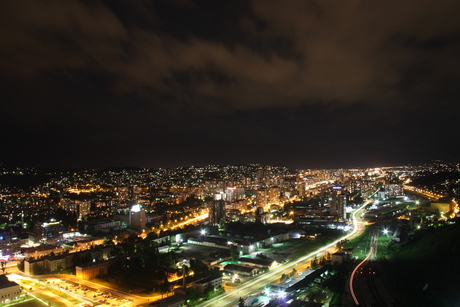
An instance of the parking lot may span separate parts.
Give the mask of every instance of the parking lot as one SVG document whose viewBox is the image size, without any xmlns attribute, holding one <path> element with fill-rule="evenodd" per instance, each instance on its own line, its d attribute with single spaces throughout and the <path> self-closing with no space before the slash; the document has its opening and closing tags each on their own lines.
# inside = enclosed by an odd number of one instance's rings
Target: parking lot
<svg viewBox="0 0 460 307">
<path fill-rule="evenodd" d="M 64 280 L 58 279 L 47 279 L 47 285 L 59 288 L 61 291 L 80 296 L 94 303 L 94 305 L 103 306 L 127 306 L 132 303 L 130 300 L 116 296 L 111 293 L 102 291 L 95 289 L 89 287 Z"/>
</svg>

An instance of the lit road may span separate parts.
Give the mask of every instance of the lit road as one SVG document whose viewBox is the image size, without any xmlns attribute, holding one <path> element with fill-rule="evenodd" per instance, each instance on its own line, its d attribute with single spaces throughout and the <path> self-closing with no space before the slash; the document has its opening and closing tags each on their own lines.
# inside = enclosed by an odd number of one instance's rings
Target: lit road
<svg viewBox="0 0 460 307">
<path fill-rule="evenodd" d="M 296 260 L 283 265 L 278 266 L 270 271 L 252 279 L 228 293 L 225 293 L 215 298 L 201 304 L 200 306 L 204 307 L 211 306 L 228 307 L 237 305 L 239 299 L 241 296 L 244 300 L 251 294 L 259 292 L 264 288 L 279 281 L 279 279 L 283 273 L 290 273 L 294 268 L 299 269 L 299 266 L 303 266 L 310 263 L 310 262 L 316 255 L 324 253 L 328 250 L 333 249 L 339 241 L 353 237 L 361 232 L 363 228 L 361 223 L 357 218 L 357 213 L 370 203 L 366 201 L 360 208 L 354 211 L 352 215 L 353 225 L 353 231 L 329 244 Z"/>
<path fill-rule="evenodd" d="M 433 201 L 437 201 L 441 198 L 447 196 L 437 193 L 436 193 L 426 190 L 412 186 L 404 185 L 404 190 L 408 191 L 413 193 L 427 198 Z"/>
<path fill-rule="evenodd" d="M 88 301 L 80 298 L 70 294 L 65 294 L 57 295 L 48 289 L 53 288 L 33 278 L 26 277 L 15 274 L 8 275 L 8 279 L 13 281 L 21 285 L 25 290 L 27 294 L 33 297 L 48 306 L 52 302 L 57 302 L 65 304 L 67 307 L 71 307 L 75 305 L 75 304 L 63 296 L 71 296 L 84 303 L 88 303 Z M 36 296 L 36 294 L 40 294 L 40 295 L 48 298 L 48 301 L 44 301 Z M 34 286 L 27 284 L 22 281 L 27 280 L 36 283 Z M 31 291 L 28 289 L 34 289 Z M 59 290 L 58 288 L 54 290 Z"/>
<path fill-rule="evenodd" d="M 185 220 L 187 221 L 180 222 L 176 224 L 168 226 L 163 226 L 165 227 L 160 230 L 166 231 L 169 230 L 173 230 L 181 227 L 199 222 L 201 222 L 205 220 L 209 217 L 209 213 L 205 213 L 196 217 Z M 143 238 L 143 239 L 147 237 L 147 233 L 144 233 L 139 236 Z"/>
<path fill-rule="evenodd" d="M 181 222 L 175 225 L 170 227 L 172 229 L 180 227 L 198 222 L 208 218 L 209 214 L 210 213 L 207 213 L 203 214 L 194 218 L 188 219 L 187 221 Z"/>
<path fill-rule="evenodd" d="M 384 285 L 379 275 L 380 271 L 376 257 L 377 255 L 377 246 L 380 229 L 379 227 L 373 227 L 371 230 L 371 236 L 369 253 L 365 259 L 353 270 L 348 283 L 353 306 L 376 306 L 389 307 L 393 306 L 394 301 Z"/>
</svg>

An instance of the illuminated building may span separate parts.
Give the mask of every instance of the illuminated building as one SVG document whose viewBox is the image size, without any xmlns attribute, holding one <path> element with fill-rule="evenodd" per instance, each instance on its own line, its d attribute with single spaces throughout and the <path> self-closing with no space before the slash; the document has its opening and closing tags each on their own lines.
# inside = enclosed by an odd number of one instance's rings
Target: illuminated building
<svg viewBox="0 0 460 307">
<path fill-rule="evenodd" d="M 2 304 L 10 302 L 19 299 L 21 291 L 20 286 L 15 282 L 9 280 L 6 275 L 0 275 L 0 303 Z"/>
<path fill-rule="evenodd" d="M 238 188 L 233 186 L 229 186 L 228 188 L 227 186 L 226 200 L 230 202 L 231 202 L 236 198 L 235 195 L 238 189 Z"/>
<path fill-rule="evenodd" d="M 94 265 L 97 260 L 101 261 L 109 258 L 113 250 L 112 246 L 107 247 L 99 246 L 95 246 L 91 244 L 87 248 L 89 249 L 73 253 L 66 253 L 64 249 L 54 249 L 52 253 L 60 253 L 60 255 L 51 255 L 49 254 L 45 256 L 42 253 L 39 257 L 37 253 L 29 254 L 30 257 L 24 261 L 24 273 L 31 275 L 39 275 L 45 273 L 57 273 L 63 269 L 67 269 L 74 266 L 74 260 L 77 255 L 80 259 L 80 261 L 88 259 L 92 259 Z M 83 264 L 81 270 L 84 271 Z M 87 278 L 85 276 L 79 278 Z"/>
<path fill-rule="evenodd" d="M 269 190 L 269 199 L 271 204 L 278 204 L 280 201 L 280 191 L 279 187 L 271 187 Z"/>
<path fill-rule="evenodd" d="M 35 242 L 43 241 L 48 244 L 53 244 L 58 241 L 62 240 L 62 238 L 64 227 L 60 222 L 52 221 L 48 223 L 44 223 L 38 222 L 34 227 L 34 238 Z"/>
<path fill-rule="evenodd" d="M 209 205 L 209 221 L 211 225 L 219 225 L 221 222 L 225 217 L 225 201 L 223 200 L 214 200 L 216 201 L 209 202 L 208 207 Z"/>
<path fill-rule="evenodd" d="M 333 186 L 332 189 L 331 197 L 330 210 L 331 215 L 340 219 L 340 218 L 344 218 L 344 212 L 345 203 L 344 199 L 343 188 L 340 186 Z"/>
<path fill-rule="evenodd" d="M 208 277 L 195 282 L 191 285 L 193 288 L 197 289 L 200 293 L 204 293 L 207 288 L 211 287 L 212 289 L 216 289 L 217 287 L 222 286 L 222 277 L 220 276 L 218 277 Z"/>
<path fill-rule="evenodd" d="M 267 205 L 267 194 L 265 189 L 260 189 L 256 191 L 256 203 L 258 207 L 263 207 Z"/>
<path fill-rule="evenodd" d="M 337 253 L 332 254 L 332 258 L 331 263 L 334 264 L 341 264 L 348 261 L 352 259 L 352 249 L 343 249 L 339 252 L 335 252 Z"/>
<path fill-rule="evenodd" d="M 255 267 L 251 267 L 242 265 L 232 264 L 226 264 L 224 268 L 224 275 L 226 271 L 229 275 L 239 274 L 240 275 L 251 276 L 255 276 L 259 274 L 262 270 L 262 269 Z"/>
<path fill-rule="evenodd" d="M 69 200 L 63 200 L 62 205 L 62 206 L 66 211 L 75 212 L 77 216 L 78 220 L 80 220 L 85 216 L 90 214 L 91 205 L 91 201 L 87 200 L 82 201 L 80 200 L 71 201 Z"/>
<path fill-rule="evenodd" d="M 301 197 L 301 198 L 305 196 L 306 187 L 306 183 L 305 182 L 301 182 L 300 184 L 299 182 L 298 189 L 299 197 Z"/>
<path fill-rule="evenodd" d="M 62 207 L 67 211 L 75 212 L 77 215 L 77 219 L 80 220 L 85 216 L 91 213 L 91 201 L 89 200 L 74 200 L 74 201 L 67 199 L 63 199 L 62 202 Z"/>
<path fill-rule="evenodd" d="M 141 206 L 137 204 L 132 206 L 129 212 L 129 224 L 132 226 L 136 226 L 142 228 L 140 229 L 144 229 L 146 224 L 146 216 L 145 209 L 141 208 Z"/>
<path fill-rule="evenodd" d="M 403 185 L 401 184 L 390 183 L 385 185 L 385 196 L 387 197 L 391 197 L 404 195 L 404 192 Z"/>
<path fill-rule="evenodd" d="M 81 220 L 82 218 L 83 217 L 90 214 L 91 206 L 91 201 L 76 201 L 76 202 L 78 206 L 78 219 Z"/>
<path fill-rule="evenodd" d="M 386 191 L 384 187 L 381 187 L 377 194 L 379 199 L 383 199 L 382 200 L 386 198 Z"/>
</svg>

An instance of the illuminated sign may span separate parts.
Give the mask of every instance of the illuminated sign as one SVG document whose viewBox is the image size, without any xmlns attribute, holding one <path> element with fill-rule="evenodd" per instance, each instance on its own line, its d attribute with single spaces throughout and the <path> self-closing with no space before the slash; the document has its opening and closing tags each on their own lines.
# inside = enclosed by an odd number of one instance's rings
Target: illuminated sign
<svg viewBox="0 0 460 307">
<path fill-rule="evenodd" d="M 335 186 L 331 188 L 334 190 L 342 190 L 342 187 L 340 186 Z"/>
<path fill-rule="evenodd" d="M 227 187 L 227 190 L 237 190 L 237 187 L 233 187 L 235 186 L 231 187 Z"/>
</svg>

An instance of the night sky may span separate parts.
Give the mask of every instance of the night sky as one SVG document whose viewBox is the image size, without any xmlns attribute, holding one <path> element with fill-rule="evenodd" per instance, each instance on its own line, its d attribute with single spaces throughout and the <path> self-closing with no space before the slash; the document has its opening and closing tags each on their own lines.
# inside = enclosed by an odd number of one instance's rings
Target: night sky
<svg viewBox="0 0 460 307">
<path fill-rule="evenodd" d="M 187 1 L 34 1 L 3 1 L 0 5 L 0 125 L 1 133 L 0 162 L 18 166 L 87 168 L 112 166 L 169 167 L 210 164 L 258 163 L 296 168 L 347 168 L 415 164 L 432 160 L 459 161 L 460 67 L 460 2 L 452 0 L 382 1 Z"/>
</svg>

